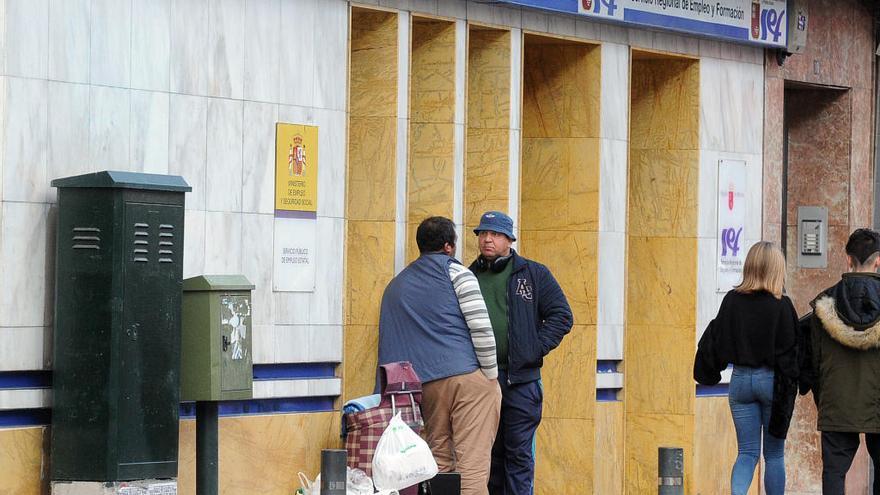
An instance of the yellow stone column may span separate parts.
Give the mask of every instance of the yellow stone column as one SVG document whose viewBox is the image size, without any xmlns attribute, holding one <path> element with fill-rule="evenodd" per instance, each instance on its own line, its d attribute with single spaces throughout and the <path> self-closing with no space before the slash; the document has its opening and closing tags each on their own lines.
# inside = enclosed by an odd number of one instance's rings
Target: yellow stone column
<svg viewBox="0 0 880 495">
<path fill-rule="evenodd" d="M 695 345 L 697 250 L 697 214 L 699 159 L 699 64 L 696 60 L 635 51 L 632 56 L 628 214 L 627 288 L 624 371 L 625 423 L 625 493 L 635 495 L 654 492 L 657 488 L 657 453 L 660 446 L 683 447 L 685 455 L 685 493 L 692 493 L 695 395 L 692 368 Z"/>
<path fill-rule="evenodd" d="M 601 59 L 599 46 L 527 34 L 523 46 L 523 125 L 520 198 L 519 245 L 522 254 L 548 266 L 562 287 L 572 308 L 575 326 L 560 346 L 545 359 L 542 374 L 545 393 L 542 423 L 538 431 L 536 469 L 536 494 L 590 493 L 593 487 L 593 464 L 596 356 L 598 211 L 599 207 L 599 115 Z"/>
<path fill-rule="evenodd" d="M 379 305 L 384 288 L 394 275 L 395 237 L 398 64 L 398 13 L 352 8 L 351 17 L 348 152 L 346 199 L 346 230 L 344 311 L 343 398 L 348 399 L 371 393 L 373 389 L 377 359 Z"/>
</svg>

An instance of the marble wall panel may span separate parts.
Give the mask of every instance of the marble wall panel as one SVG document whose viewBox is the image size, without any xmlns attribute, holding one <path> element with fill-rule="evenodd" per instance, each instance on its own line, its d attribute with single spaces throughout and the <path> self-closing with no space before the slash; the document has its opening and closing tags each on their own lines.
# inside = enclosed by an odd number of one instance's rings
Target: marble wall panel
<svg viewBox="0 0 880 495">
<path fill-rule="evenodd" d="M 131 84 L 132 88 L 160 91 L 168 91 L 170 87 L 170 54 L 172 13 L 171 9 L 173 0 L 132 0 L 131 52 Z"/>
<path fill-rule="evenodd" d="M 321 7 L 315 11 L 315 46 L 320 48 L 321 56 L 317 57 L 315 62 L 316 80 L 322 83 L 315 85 L 314 101 L 317 107 L 342 111 L 346 109 L 347 101 L 347 79 L 349 8 L 348 2 L 341 0 L 335 0 L 328 2 L 321 2 Z"/>
<path fill-rule="evenodd" d="M 343 375 L 343 396 L 345 400 L 371 394 L 374 390 L 376 382 L 376 371 L 378 364 L 378 326 L 364 325 L 345 325 L 343 339 L 344 344 Z"/>
<path fill-rule="evenodd" d="M 0 326 L 40 327 L 51 323 L 52 301 L 52 286 L 49 278 L 54 272 L 54 253 L 50 256 L 48 251 L 54 248 L 54 239 L 55 235 L 53 222 L 49 221 L 49 205 L 44 203 L 21 203 L 8 201 L 2 203 L 0 231 L 0 271 L 3 275 L 5 289 L 0 296 Z"/>
<path fill-rule="evenodd" d="M 595 400 L 596 326 L 576 324 L 558 347 L 545 357 L 542 369 L 542 381 L 544 389 L 543 418 L 572 419 L 592 419 L 594 415 L 594 408 L 590 406 Z M 548 450 L 557 446 L 548 446 Z"/>
<path fill-rule="evenodd" d="M 170 97 L 168 93 L 148 91 L 131 91 L 130 143 L 130 169 L 135 171 L 158 174 L 167 174 L 169 169 L 169 121 Z"/>
<path fill-rule="evenodd" d="M 626 235 L 618 232 L 599 232 L 598 237 L 598 264 L 597 320 L 600 325 L 623 325 L 625 320 L 624 304 L 625 298 L 627 243 Z"/>
<path fill-rule="evenodd" d="M 88 83 L 90 67 L 89 59 L 90 31 L 90 0 L 50 0 L 49 4 L 48 31 L 48 78 L 52 80 L 82 83 Z M 41 2 L 32 2 L 34 6 L 38 6 Z"/>
<path fill-rule="evenodd" d="M 595 421 L 594 477 L 593 493 L 597 495 L 623 493 L 624 455 L 624 413 L 623 402 L 604 402 L 596 404 Z"/>
<path fill-rule="evenodd" d="M 427 123 L 454 123 L 455 103 L 455 24 L 450 22 L 415 19 L 412 26 L 412 37 L 410 79 L 410 117 L 412 122 Z"/>
<path fill-rule="evenodd" d="M 767 77 L 765 81 L 765 101 L 763 164 L 763 197 L 764 237 L 768 237 L 772 230 L 769 226 L 774 224 L 778 225 L 781 221 L 783 204 L 782 206 L 783 136 L 784 80 Z"/>
<path fill-rule="evenodd" d="M 346 266 L 345 323 L 349 325 L 378 325 L 379 303 L 385 287 L 394 275 L 393 262 L 395 231 L 393 222 L 370 222 L 349 220 L 347 234 Z"/>
<path fill-rule="evenodd" d="M 696 238 L 660 238 L 630 237 L 628 246 L 627 323 L 631 325 L 671 325 L 692 327 L 695 323 L 696 283 L 697 260 L 695 258 L 697 243 Z"/>
<path fill-rule="evenodd" d="M 468 124 L 469 128 L 496 129 L 507 129 L 510 125 L 511 104 L 509 97 L 511 82 L 511 35 L 509 31 L 472 28 L 469 33 L 468 78 L 467 102 Z"/>
<path fill-rule="evenodd" d="M 53 336 L 52 327 L 0 327 L 0 340 L 10 344 L 0 348 L 0 371 L 44 370 L 51 369 L 53 357 Z"/>
<path fill-rule="evenodd" d="M 347 199 L 347 217 L 354 220 L 395 221 L 396 201 L 395 187 L 396 167 L 396 151 L 397 119 L 390 117 L 361 117 L 351 116 L 349 122 L 349 157 Z"/>
<path fill-rule="evenodd" d="M 207 196 L 206 191 L 207 169 L 207 126 L 208 98 L 172 94 L 170 98 L 169 119 L 169 173 L 182 176 L 192 188 L 191 192 L 187 194 L 187 208 L 205 210 Z"/>
<path fill-rule="evenodd" d="M 851 145 L 851 96 L 849 92 L 814 90 L 786 91 L 785 108 L 789 126 L 788 177 L 809 177 L 810 180 L 790 180 L 788 186 L 787 223 L 793 226 L 797 220 L 797 205 L 827 206 L 829 225 L 849 225 Z M 816 183 L 822 184 L 821 188 L 814 187 Z"/>
<path fill-rule="evenodd" d="M 299 484 L 296 473 L 301 471 L 313 478 L 320 470 L 320 457 L 313 454 L 327 448 L 340 448 L 340 417 L 338 413 L 323 412 L 319 413 L 224 417 L 219 420 L 219 462 L 221 466 L 238 466 L 237 469 L 220 469 L 219 484 L 222 494 L 249 493 L 259 493 L 269 495 L 289 495 Z M 182 420 L 180 426 L 178 493 L 195 493 L 195 420 Z"/>
<path fill-rule="evenodd" d="M 624 484 L 624 493 L 640 494 L 651 493 L 657 489 L 658 457 L 658 446 L 681 446 L 684 450 L 684 493 L 692 493 L 694 471 L 687 466 L 693 466 L 694 415 L 648 414 L 628 414 L 625 427 L 626 447 L 626 462 Z"/>
<path fill-rule="evenodd" d="M 599 138 L 524 138 L 523 143 L 522 191 L 520 200 L 522 207 L 520 222 L 521 228 L 539 228 L 546 230 L 598 231 L 599 207 Z M 557 117 L 564 119 L 564 114 Z"/>
<path fill-rule="evenodd" d="M 298 292 L 274 292 L 275 323 L 278 325 L 309 325 L 309 309 L 312 304 L 314 298 L 312 293 Z"/>
<path fill-rule="evenodd" d="M 184 261 L 183 277 L 187 278 L 200 275 L 205 274 L 206 224 L 206 211 L 197 209 L 185 209 L 185 218 Z M 191 199 L 187 196 L 187 203 Z M 188 196 L 193 193 L 187 193 Z"/>
<path fill-rule="evenodd" d="M 520 249 L 524 256 L 539 261 L 550 269 L 565 293 L 572 310 L 575 323 L 592 325 L 596 323 L 597 306 L 596 295 L 598 234 L 593 232 L 539 231 L 528 230 L 521 230 L 519 239 Z"/>
<path fill-rule="evenodd" d="M 239 99 L 243 97 L 244 74 L 244 41 L 245 37 L 244 26 L 245 0 L 208 0 L 209 21 L 208 42 L 208 95 L 213 96 Z M 297 53 L 304 58 L 310 56 L 313 50 L 312 46 L 298 46 Z M 306 19 L 297 19 L 305 26 L 313 25 Z"/>
<path fill-rule="evenodd" d="M 131 90 L 92 85 L 90 89 L 90 159 L 95 170 L 129 170 L 131 165 L 130 144 L 130 126 Z"/>
<path fill-rule="evenodd" d="M 634 56 L 632 64 L 631 90 L 632 94 L 631 111 L 631 149 L 663 149 L 696 150 L 699 145 L 699 92 L 694 89 L 699 87 L 699 64 L 692 60 L 664 58 L 658 59 L 647 59 Z"/>
<path fill-rule="evenodd" d="M 347 133 L 347 114 L 343 111 L 335 110 L 315 109 L 315 120 L 320 127 L 319 134 L 319 144 L 321 165 L 321 172 L 318 178 L 318 216 L 341 218 L 345 216 L 346 200 L 345 189 L 346 185 Z"/>
<path fill-rule="evenodd" d="M 602 43 L 601 48 L 601 98 L 600 135 L 605 138 L 620 140 L 628 140 L 629 114 L 629 84 L 630 54 L 629 47 L 624 44 Z"/>
<path fill-rule="evenodd" d="M 0 472 L 4 472 L 4 486 L 3 490 L 10 494 L 33 495 L 48 493 L 49 485 L 49 427 L 8 428 L 0 430 Z"/>
<path fill-rule="evenodd" d="M 46 79 L 48 72 L 49 50 L 49 0 L 5 2 L 5 37 L 6 56 L 5 75 Z"/>
<path fill-rule="evenodd" d="M 244 21 L 244 66 L 243 93 L 246 100 L 266 102 L 279 102 L 280 80 L 280 55 L 283 50 L 276 49 L 281 45 L 282 29 L 281 0 L 257 0 L 245 2 Z"/>
<path fill-rule="evenodd" d="M 209 37 L 209 23 L 210 15 L 205 0 L 172 0 L 172 11 L 170 35 L 170 88 L 172 92 L 193 95 L 206 95 L 208 88 L 208 64 L 204 62 L 210 58 Z"/>
<path fill-rule="evenodd" d="M 317 238 L 316 251 L 321 254 L 316 258 L 316 266 L 317 278 L 313 301 L 309 308 L 309 320 L 311 324 L 322 324 L 341 325 L 343 321 L 343 265 L 342 261 L 344 257 L 345 221 L 339 218 L 319 217 L 317 221 Z"/>
<path fill-rule="evenodd" d="M 398 75 L 397 60 L 398 48 L 397 15 L 389 12 L 371 11 L 357 9 L 352 12 L 352 28 L 350 46 L 352 54 L 350 58 L 350 92 L 349 111 L 353 117 L 395 117 L 397 106 L 397 81 Z M 352 123 L 349 128 L 355 132 L 356 126 Z"/>
<path fill-rule="evenodd" d="M 763 70 L 761 66 L 748 63 L 708 58 L 701 61 L 699 74 L 701 123 L 700 134 L 701 148 L 722 151 L 745 153 L 760 153 L 762 146 L 761 113 L 764 97 Z"/>
<path fill-rule="evenodd" d="M 5 142 L 2 159 L 2 198 L 8 201 L 44 201 L 48 187 L 47 180 L 48 98 L 48 83 L 44 81 L 10 77 L 5 79 L 5 120 L 3 141 Z"/>
<path fill-rule="evenodd" d="M 85 85 L 56 82 L 49 82 L 48 105 L 52 110 L 52 117 L 48 122 L 48 155 L 46 180 L 47 200 L 55 202 L 57 191 L 47 183 L 54 179 L 78 175 L 92 171 L 89 153 L 89 87 Z"/>
<path fill-rule="evenodd" d="M 549 20 L 548 26 L 550 33 L 562 36 L 573 37 L 585 37 L 583 36 L 579 36 L 578 31 L 578 19 L 574 17 L 566 16 L 551 15 L 548 20 Z"/>
<path fill-rule="evenodd" d="M 243 102 L 239 101 L 215 98 L 210 98 L 208 102 L 207 119 L 207 161 L 211 165 L 206 175 L 206 209 L 212 211 L 227 211 L 238 212 L 242 211 L 243 139 Z"/>
<path fill-rule="evenodd" d="M 850 158 L 850 228 L 871 227 L 873 218 L 873 189 L 872 185 L 874 178 L 873 163 L 871 162 L 872 138 L 871 114 L 863 110 L 871 107 L 871 91 L 863 89 L 852 89 L 851 94 L 851 111 L 852 126 Z"/>
<path fill-rule="evenodd" d="M 251 330 L 252 334 L 252 358 L 254 364 L 271 364 L 276 363 L 276 327 L 273 325 L 253 325 Z"/>
<path fill-rule="evenodd" d="M 692 375 L 693 357 L 696 346 L 693 324 L 686 326 L 648 325 L 638 325 L 630 323 L 627 327 L 625 338 L 627 352 L 625 360 L 626 365 L 625 376 L 626 409 L 628 414 L 640 414 L 644 413 L 677 415 L 694 413 L 695 392 Z"/>
<path fill-rule="evenodd" d="M 590 44 L 554 42 L 549 38 L 526 35 L 523 68 L 523 135 L 526 139 L 539 137 L 562 138 L 598 137 L 600 129 L 600 92 L 595 80 L 601 76 L 601 50 Z"/>
<path fill-rule="evenodd" d="M 276 325 L 274 330 L 275 362 L 289 363 L 294 362 L 343 362 L 343 327 L 339 325 Z M 338 375 L 343 371 L 339 368 Z"/>
<path fill-rule="evenodd" d="M 452 218 L 453 211 L 453 159 L 453 124 L 418 123 L 414 122 L 410 129 L 410 154 L 407 189 L 408 201 L 408 219 L 410 223 L 418 223 L 427 216 L 440 215 Z"/>
<path fill-rule="evenodd" d="M 129 87 L 131 78 L 131 54 L 132 6 L 131 2 L 122 2 L 115 0 L 91 0 L 90 71 L 90 80 L 91 84 L 121 87 Z"/>
<path fill-rule="evenodd" d="M 727 397 L 703 397 L 697 399 L 694 430 L 693 487 L 695 493 L 710 494 L 730 491 L 730 473 L 737 456 L 737 445 L 736 436 Z M 760 481 L 762 477 L 763 465 L 759 465 L 748 494 L 758 495 Z"/>
<path fill-rule="evenodd" d="M 276 123 L 279 119 L 278 105 L 245 101 L 243 109 L 243 125 L 244 133 L 242 147 L 242 212 L 270 214 L 274 212 L 275 164 L 275 139 Z M 319 131 L 319 150 L 325 149 L 320 142 L 323 133 L 327 131 L 322 126 Z M 319 182 L 323 176 L 327 161 L 321 159 L 322 172 L 319 176 Z M 332 198 L 325 198 L 319 189 L 319 204 Z"/>
<path fill-rule="evenodd" d="M 631 235 L 648 236 L 694 236 L 697 230 L 698 214 L 697 210 L 699 171 L 699 152 L 690 150 L 634 150 L 630 151 L 629 178 L 630 193 L 629 198 L 630 210 L 640 212 L 629 216 L 629 227 Z"/>
<path fill-rule="evenodd" d="M 242 214 L 229 212 L 215 212 L 207 211 L 206 216 L 205 247 L 205 274 L 237 274 L 242 272 Z"/>
<path fill-rule="evenodd" d="M 624 357 L 624 325 L 597 324 L 597 345 L 596 360 L 606 360 L 621 361 Z"/>
<path fill-rule="evenodd" d="M 589 419 L 571 419 L 545 418 L 539 426 L 536 440 L 535 493 L 541 495 L 569 493 L 588 493 L 593 486 L 594 470 L 590 467 L 594 457 L 594 421 Z"/>
<path fill-rule="evenodd" d="M 518 28 L 522 26 L 522 15 L 520 9 L 509 7 L 501 7 L 496 5 L 471 2 L 467 2 L 467 19 L 471 22 L 499 26 L 506 26 Z"/>
<path fill-rule="evenodd" d="M 241 229 L 241 272 L 256 287 L 252 293 L 252 324 L 257 325 L 270 325 L 275 322 L 274 313 L 273 280 L 273 263 L 274 259 L 273 242 L 274 216 L 267 214 L 242 214 Z"/>
<path fill-rule="evenodd" d="M 549 20 L 550 16 L 542 11 L 530 9 L 524 9 L 521 14 L 522 18 L 522 29 L 535 32 L 544 33 L 549 32 Z"/>
<path fill-rule="evenodd" d="M 846 261 L 845 246 L 851 231 L 848 225 L 836 225 L 830 224 L 828 230 L 828 265 L 826 269 L 797 269 L 797 256 L 789 255 L 786 261 L 787 272 L 786 283 L 786 290 L 800 316 L 810 312 L 809 302 L 813 300 L 819 292 L 837 283 L 840 279 L 840 274 L 848 271 Z M 787 229 L 787 253 L 797 253 L 797 231 L 796 225 L 789 225 Z"/>
<path fill-rule="evenodd" d="M 599 179 L 599 230 L 603 232 L 625 232 L 627 221 L 626 209 L 627 199 L 628 164 L 628 145 L 627 141 L 607 139 L 602 138 L 600 144 Z"/>
<path fill-rule="evenodd" d="M 508 182 L 509 178 L 508 161 L 510 133 L 508 129 L 480 129 L 468 128 L 464 184 L 464 221 L 467 229 L 473 229 L 479 222 L 480 215 L 488 210 L 506 211 L 508 207 Z M 476 241 L 472 239 L 473 245 L 465 247 L 466 256 L 475 252 Z"/>
</svg>

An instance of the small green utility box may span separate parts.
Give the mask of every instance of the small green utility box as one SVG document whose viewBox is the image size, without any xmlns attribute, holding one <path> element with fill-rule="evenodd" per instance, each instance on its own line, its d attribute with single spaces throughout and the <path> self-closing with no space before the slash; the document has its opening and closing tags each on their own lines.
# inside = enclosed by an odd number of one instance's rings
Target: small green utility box
<svg viewBox="0 0 880 495">
<path fill-rule="evenodd" d="M 204 275 L 183 280 L 183 319 L 181 365 L 181 401 L 210 401 L 251 399 L 253 378 L 252 357 L 251 292 L 255 287 L 243 275 Z"/>
<path fill-rule="evenodd" d="M 105 482 L 177 477 L 178 468 L 179 372 L 185 192 L 192 190 L 180 176 L 107 171 L 53 180 L 58 192 L 58 215 L 56 247 L 52 433 L 51 438 L 51 479 L 57 481 L 90 481 Z"/>
</svg>

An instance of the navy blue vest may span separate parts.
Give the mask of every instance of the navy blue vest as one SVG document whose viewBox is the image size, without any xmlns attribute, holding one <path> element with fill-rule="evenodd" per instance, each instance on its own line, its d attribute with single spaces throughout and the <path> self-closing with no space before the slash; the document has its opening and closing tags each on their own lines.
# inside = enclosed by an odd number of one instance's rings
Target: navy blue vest
<svg viewBox="0 0 880 495">
<path fill-rule="evenodd" d="M 449 263 L 458 263 L 453 258 L 441 253 L 423 254 L 409 265 L 389 283 L 385 290 L 382 301 L 379 328 L 379 364 L 409 360 L 423 383 L 472 372 L 479 368 L 471 336 L 448 274 Z"/>
</svg>

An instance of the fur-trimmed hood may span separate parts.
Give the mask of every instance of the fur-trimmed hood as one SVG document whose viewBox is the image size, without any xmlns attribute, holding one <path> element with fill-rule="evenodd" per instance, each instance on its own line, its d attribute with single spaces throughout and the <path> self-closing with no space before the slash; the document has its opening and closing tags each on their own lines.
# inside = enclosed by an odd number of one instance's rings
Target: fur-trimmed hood
<svg viewBox="0 0 880 495">
<path fill-rule="evenodd" d="M 880 348 L 880 322 L 876 322 L 860 331 L 842 320 L 838 313 L 835 299 L 829 295 L 822 295 L 814 301 L 815 312 L 827 333 L 835 340 L 845 346 L 860 350 L 866 350 L 874 348 Z"/>
</svg>

